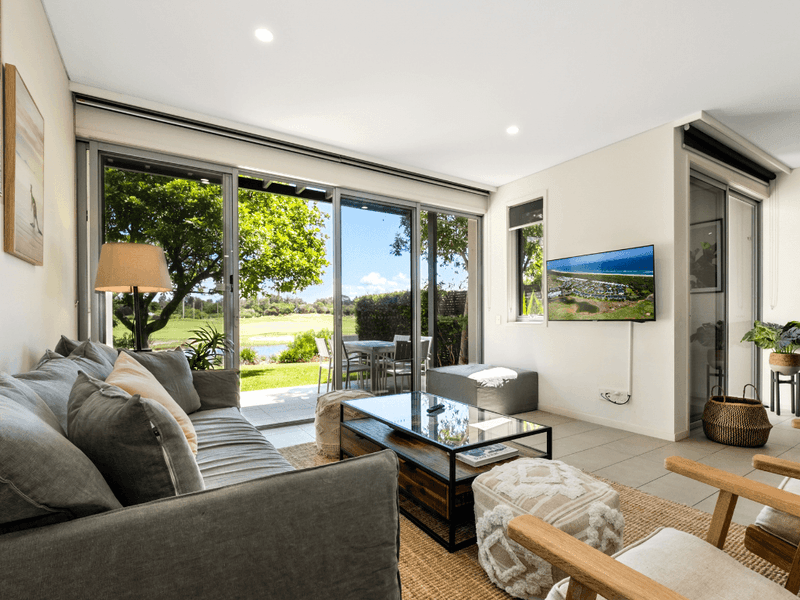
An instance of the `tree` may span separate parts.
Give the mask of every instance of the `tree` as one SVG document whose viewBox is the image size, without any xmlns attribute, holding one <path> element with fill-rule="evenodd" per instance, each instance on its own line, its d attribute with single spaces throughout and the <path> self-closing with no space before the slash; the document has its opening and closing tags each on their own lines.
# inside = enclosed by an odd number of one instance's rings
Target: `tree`
<svg viewBox="0 0 800 600">
<path fill-rule="evenodd" d="M 172 297 L 162 306 L 160 315 L 151 317 L 146 310 L 157 294 L 141 294 L 140 303 L 145 345 L 150 334 L 163 328 L 187 296 L 208 280 L 220 285 L 223 278 L 223 209 L 221 187 L 192 181 L 106 168 L 105 173 L 105 233 L 107 242 L 153 243 L 163 248 L 173 285 Z M 248 190 L 239 190 L 239 255 L 240 291 L 243 296 L 255 296 L 259 291 L 271 288 L 279 292 L 295 292 L 320 283 L 323 269 L 329 265 L 325 253 L 324 214 L 303 199 Z M 115 309 L 115 315 L 131 332 L 135 328 L 131 317 L 132 295 L 125 295 Z"/>
<path fill-rule="evenodd" d="M 436 214 L 437 236 L 437 243 L 435 260 L 442 265 L 452 265 L 459 269 L 468 270 L 469 254 L 468 219 L 450 214 L 425 211 L 420 211 L 420 250 L 421 254 L 429 253 L 428 238 L 429 214 Z M 401 223 L 401 230 L 396 235 L 392 245 L 392 252 L 399 257 L 403 252 L 409 252 L 411 248 L 411 221 L 409 217 L 403 215 Z M 468 330 L 465 326 L 461 331 L 461 338 L 459 356 L 459 362 L 465 365 L 468 352 Z M 464 316 L 468 317 L 468 301 L 464 308 Z"/>
<path fill-rule="evenodd" d="M 526 286 L 532 286 L 531 297 L 529 303 L 525 297 L 522 302 L 525 307 L 524 313 L 531 314 L 539 314 L 543 309 L 543 303 L 535 296 L 535 292 L 542 293 L 543 262 L 543 224 L 537 224 L 521 229 L 519 235 L 524 236 L 524 245 L 521 258 L 521 273 L 523 280 L 523 291 Z M 530 310 L 535 307 L 535 311 Z"/>
</svg>

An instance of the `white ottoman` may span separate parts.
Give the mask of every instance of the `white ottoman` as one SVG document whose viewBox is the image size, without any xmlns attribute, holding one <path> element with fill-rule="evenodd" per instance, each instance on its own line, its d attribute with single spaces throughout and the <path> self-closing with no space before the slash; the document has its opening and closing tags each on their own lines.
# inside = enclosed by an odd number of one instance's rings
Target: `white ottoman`
<svg viewBox="0 0 800 600">
<path fill-rule="evenodd" d="M 341 401 L 366 397 L 372 397 L 371 393 L 361 390 L 337 390 L 318 396 L 315 414 L 315 428 L 317 453 L 330 458 L 338 459 L 340 452 L 340 413 Z"/>
<path fill-rule="evenodd" d="M 624 519 L 619 509 L 619 494 L 611 487 L 560 461 L 535 458 L 521 458 L 493 468 L 477 477 L 472 484 L 475 502 L 476 527 L 479 561 L 493 583 L 514 597 L 533 600 L 543 598 L 554 584 L 567 575 L 513 541 L 507 535 L 508 522 L 514 517 L 524 514 L 532 514 L 609 555 L 621 551 Z"/>
</svg>

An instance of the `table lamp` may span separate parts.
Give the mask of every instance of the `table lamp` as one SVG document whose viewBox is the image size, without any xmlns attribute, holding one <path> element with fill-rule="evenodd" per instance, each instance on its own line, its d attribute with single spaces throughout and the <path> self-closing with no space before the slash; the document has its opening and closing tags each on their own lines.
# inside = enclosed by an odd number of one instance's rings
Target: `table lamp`
<svg viewBox="0 0 800 600">
<path fill-rule="evenodd" d="M 139 293 L 147 293 L 172 291 L 172 283 L 169 275 L 163 250 L 157 246 L 135 243 L 106 243 L 102 246 L 95 283 L 95 291 L 122 293 L 130 293 L 134 294 L 135 346 L 136 351 L 142 351 L 142 327 L 139 302 Z"/>
</svg>

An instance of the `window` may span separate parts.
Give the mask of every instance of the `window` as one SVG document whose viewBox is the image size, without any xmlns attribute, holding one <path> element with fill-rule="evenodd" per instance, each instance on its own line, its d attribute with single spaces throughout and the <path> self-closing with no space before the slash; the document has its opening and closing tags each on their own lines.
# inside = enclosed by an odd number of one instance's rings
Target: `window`
<svg viewBox="0 0 800 600">
<path fill-rule="evenodd" d="M 516 237 L 517 320 L 522 321 L 543 318 L 545 301 L 543 289 L 544 261 L 544 200 L 540 199 L 509 207 L 509 229 Z"/>
</svg>

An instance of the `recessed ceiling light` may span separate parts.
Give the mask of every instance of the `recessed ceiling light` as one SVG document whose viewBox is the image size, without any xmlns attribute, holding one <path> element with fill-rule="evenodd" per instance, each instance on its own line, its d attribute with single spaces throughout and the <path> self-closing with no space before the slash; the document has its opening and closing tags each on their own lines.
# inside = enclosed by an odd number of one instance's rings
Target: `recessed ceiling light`
<svg viewBox="0 0 800 600">
<path fill-rule="evenodd" d="M 257 39 L 263 42 L 269 42 L 273 41 L 273 35 L 270 31 L 265 28 L 260 28 L 255 31 L 255 35 Z"/>
<path fill-rule="evenodd" d="M 509 135 L 515 135 L 519 133 L 519 129 L 517 126 L 513 125 L 509 127 L 506 130 Z"/>
</svg>

